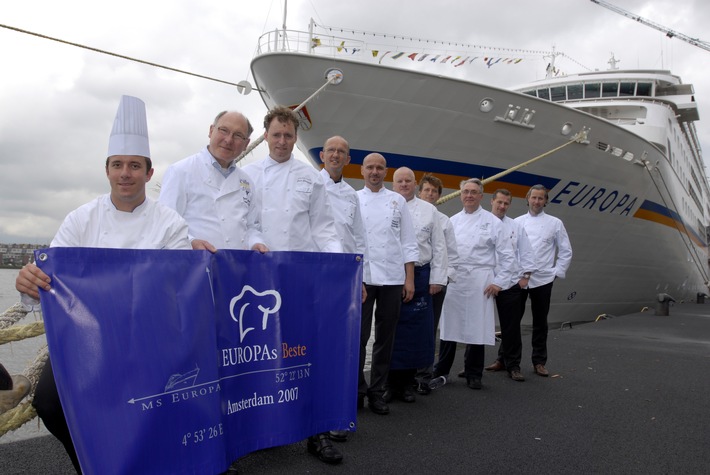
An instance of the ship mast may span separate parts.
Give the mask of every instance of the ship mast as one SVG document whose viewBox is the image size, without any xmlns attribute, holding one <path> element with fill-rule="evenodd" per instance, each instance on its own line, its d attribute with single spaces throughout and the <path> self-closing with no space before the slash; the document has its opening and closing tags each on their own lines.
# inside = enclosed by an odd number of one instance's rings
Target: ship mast
<svg viewBox="0 0 710 475">
<path fill-rule="evenodd" d="M 546 80 L 552 77 L 558 73 L 558 71 L 555 67 L 555 63 L 556 57 L 564 54 L 557 52 L 555 46 L 553 46 L 550 55 L 543 56 L 543 60 L 549 58 L 550 62 L 548 64 L 546 70 Z"/>
<path fill-rule="evenodd" d="M 282 27 L 283 31 L 282 40 L 282 50 L 286 52 L 286 39 L 287 29 L 286 25 L 287 15 L 287 0 L 284 0 L 283 25 L 282 23 Z"/>
<path fill-rule="evenodd" d="M 609 65 L 609 70 L 618 70 L 617 64 L 621 61 L 616 59 L 613 52 L 611 53 L 611 57 L 607 62 L 610 66 Z"/>
</svg>

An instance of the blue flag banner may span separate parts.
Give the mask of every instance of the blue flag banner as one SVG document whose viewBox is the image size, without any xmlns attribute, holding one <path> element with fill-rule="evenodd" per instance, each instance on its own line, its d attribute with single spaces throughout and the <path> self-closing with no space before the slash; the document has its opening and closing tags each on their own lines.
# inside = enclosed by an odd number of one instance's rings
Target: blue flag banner
<svg viewBox="0 0 710 475">
<path fill-rule="evenodd" d="M 52 290 L 41 295 L 48 344 L 60 398 L 84 474 L 199 474 L 223 472 L 237 458 L 255 450 L 296 442 L 314 434 L 336 429 L 355 429 L 362 270 L 360 255 L 288 252 L 219 251 L 214 255 L 204 251 L 55 248 L 36 251 L 36 264 L 52 278 Z"/>
</svg>

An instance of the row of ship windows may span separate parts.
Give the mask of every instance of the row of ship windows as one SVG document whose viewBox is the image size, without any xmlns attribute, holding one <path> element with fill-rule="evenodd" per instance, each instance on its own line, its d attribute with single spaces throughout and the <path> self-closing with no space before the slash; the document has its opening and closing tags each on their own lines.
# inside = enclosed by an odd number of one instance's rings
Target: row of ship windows
<svg viewBox="0 0 710 475">
<path fill-rule="evenodd" d="M 523 93 L 531 96 L 556 102 L 570 100 L 590 99 L 616 97 L 631 97 L 635 96 L 652 97 L 652 82 L 605 82 L 603 83 L 595 83 L 573 84 L 541 88 L 523 91 Z"/>
<path fill-rule="evenodd" d="M 705 233 L 705 227 L 695 211 L 691 207 L 685 199 L 686 198 L 682 198 L 682 205 L 684 213 L 685 213 L 684 220 L 688 223 L 695 221 L 696 228 L 698 232 L 701 236 Z"/>
<path fill-rule="evenodd" d="M 668 142 L 668 149 L 667 153 L 670 158 L 671 164 L 676 173 L 687 178 L 688 174 L 686 170 L 690 171 L 690 176 L 700 192 L 700 197 L 697 193 L 690 180 L 687 180 L 687 187 L 689 194 L 695 203 L 698 209 L 702 212 L 703 208 L 702 203 L 704 197 L 702 191 L 703 189 L 695 171 L 688 158 L 687 154 L 682 153 L 680 159 L 676 157 L 671 146 L 671 142 L 669 137 Z M 669 118 L 669 126 L 672 131 L 672 135 L 675 141 L 676 149 L 680 151 L 683 148 L 680 143 L 680 137 L 678 136 L 677 129 L 673 127 Z M 694 214 L 689 205 L 683 199 L 683 207 L 687 215 Z"/>
</svg>

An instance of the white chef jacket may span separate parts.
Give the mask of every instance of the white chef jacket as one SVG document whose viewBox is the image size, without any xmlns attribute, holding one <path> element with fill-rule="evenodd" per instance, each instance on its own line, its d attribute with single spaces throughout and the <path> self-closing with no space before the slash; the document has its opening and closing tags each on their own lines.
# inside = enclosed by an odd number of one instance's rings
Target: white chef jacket
<svg viewBox="0 0 710 475">
<path fill-rule="evenodd" d="M 445 237 L 438 214 L 439 213 L 433 205 L 414 196 L 407 204 L 413 224 L 418 245 L 419 258 L 416 263 L 417 266 L 430 264 L 430 275 L 429 284 L 445 285 L 448 283 L 447 270 L 448 257 Z"/>
<path fill-rule="evenodd" d="M 188 222 L 190 238 L 206 240 L 219 249 L 251 249 L 256 243 L 265 243 L 260 231 L 260 218 L 258 198 L 251 180 L 243 170 L 235 166 L 232 172 L 226 178 L 214 165 L 216 161 L 206 147 L 198 153 L 177 162 L 168 167 L 162 180 L 159 202 L 177 211 Z"/>
<path fill-rule="evenodd" d="M 321 169 L 320 174 L 323 179 L 330 202 L 335 224 L 336 231 L 340 239 L 343 252 L 347 253 L 366 254 L 366 243 L 365 230 L 361 214 L 357 192 L 348 183 L 343 180 L 336 183 L 331 178 L 327 170 Z"/>
<path fill-rule="evenodd" d="M 571 244 L 565 228 L 561 220 L 543 212 L 535 216 L 529 212 L 515 219 L 524 227 L 535 253 L 537 269 L 532 275 L 528 284 L 529 288 L 535 288 L 553 282 L 555 277 L 564 278 L 571 262 L 572 256 Z"/>
<path fill-rule="evenodd" d="M 64 220 L 49 247 L 125 248 L 130 249 L 191 249 L 187 223 L 175 211 L 148 198 L 132 212 L 118 211 L 110 200 L 110 193 L 99 197 L 69 213 Z M 39 304 L 39 301 L 21 293 L 21 301 L 28 310 Z"/>
<path fill-rule="evenodd" d="M 406 277 L 404 264 L 411 262 L 415 263 L 418 259 L 418 246 L 411 218 L 405 200 L 402 196 L 383 187 L 376 193 L 366 187 L 357 192 L 360 203 L 360 207 L 367 235 L 366 239 L 368 252 L 364 268 L 364 282 L 369 285 L 403 285 Z"/>
<path fill-rule="evenodd" d="M 244 167 L 244 171 L 251 177 L 260 196 L 262 205 L 261 213 L 262 233 L 269 248 L 274 251 L 342 252 L 342 247 L 336 231 L 333 215 L 323 180 L 314 168 L 291 155 L 290 159 L 282 163 L 277 162 L 270 157 Z"/>
<path fill-rule="evenodd" d="M 534 251 L 526 232 L 521 223 L 505 215 L 501 221 L 505 230 L 505 235 L 510 239 L 515 255 L 515 262 L 511 279 L 508 284 L 501 289 L 506 290 L 512 287 L 518 283 L 525 273 L 534 273 L 537 269 Z"/>
<path fill-rule="evenodd" d="M 105 248 L 150 249 L 191 249 L 187 231 L 187 224 L 175 211 L 148 198 L 131 212 L 118 211 L 111 201 L 110 195 L 106 194 L 99 197 L 69 213 L 51 243 L 49 247 L 82 247 Z"/>
<path fill-rule="evenodd" d="M 495 345 L 495 298 L 484 296 L 484 290 L 491 282 L 502 288 L 510 281 L 515 263 L 515 259 L 510 239 L 506 237 L 505 231 L 500 219 L 480 206 L 474 213 L 459 212 L 450 219 L 455 231 L 459 254 L 459 262 L 456 281 L 449 284 L 446 297 L 444 301 L 440 323 L 441 340 L 454 341 L 470 344 Z"/>
<path fill-rule="evenodd" d="M 456 240 L 454 228 L 450 221 L 449 217 L 442 213 L 437 211 L 441 226 L 444 232 L 447 250 L 447 273 L 448 281 L 454 281 L 456 277 L 456 270 L 458 266 L 458 248 Z"/>
</svg>

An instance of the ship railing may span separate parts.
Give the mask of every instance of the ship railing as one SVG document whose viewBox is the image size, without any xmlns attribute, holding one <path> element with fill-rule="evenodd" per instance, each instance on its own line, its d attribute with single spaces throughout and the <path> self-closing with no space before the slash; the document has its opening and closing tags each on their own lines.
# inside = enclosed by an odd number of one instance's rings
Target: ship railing
<svg viewBox="0 0 710 475">
<path fill-rule="evenodd" d="M 346 55 L 360 59 L 365 58 L 366 42 L 347 37 L 342 37 L 331 35 L 315 34 L 311 31 L 285 30 L 277 29 L 264 34 L 258 39 L 257 54 L 261 54 L 277 52 L 293 52 L 332 57 Z"/>
</svg>

